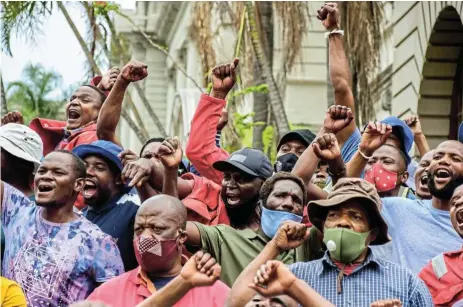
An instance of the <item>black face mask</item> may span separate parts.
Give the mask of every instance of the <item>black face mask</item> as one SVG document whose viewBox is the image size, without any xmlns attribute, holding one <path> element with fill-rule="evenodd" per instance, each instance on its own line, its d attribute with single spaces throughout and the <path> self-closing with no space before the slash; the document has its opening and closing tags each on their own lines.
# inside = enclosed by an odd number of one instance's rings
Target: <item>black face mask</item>
<svg viewBox="0 0 463 307">
<path fill-rule="evenodd" d="M 275 172 L 291 172 L 293 169 L 295 165 L 298 160 L 298 156 L 297 156 L 293 153 L 288 153 L 283 155 L 278 158 L 274 165 L 274 168 Z"/>
</svg>

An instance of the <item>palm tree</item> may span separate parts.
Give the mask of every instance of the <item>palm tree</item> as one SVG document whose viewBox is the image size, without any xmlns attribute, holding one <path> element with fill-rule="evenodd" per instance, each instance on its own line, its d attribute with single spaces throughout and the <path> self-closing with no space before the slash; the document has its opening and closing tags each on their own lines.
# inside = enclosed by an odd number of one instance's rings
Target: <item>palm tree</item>
<svg viewBox="0 0 463 307">
<path fill-rule="evenodd" d="M 0 76 L 1 98 L 1 102 L 0 100 L 1 108 L 1 114 L 4 114 L 8 113 L 8 108 L 7 103 L 5 90 L 3 82 L 3 79 L 0 71 Z"/>
<path fill-rule="evenodd" d="M 7 84 L 6 94 L 11 108 L 17 109 L 22 112 L 26 122 L 37 116 L 42 117 L 55 118 L 65 103 L 62 99 L 53 99 L 49 96 L 57 89 L 61 87 L 62 76 L 53 71 L 47 71 L 39 64 L 36 65 L 30 64 L 24 68 L 21 81 L 14 81 Z"/>
</svg>

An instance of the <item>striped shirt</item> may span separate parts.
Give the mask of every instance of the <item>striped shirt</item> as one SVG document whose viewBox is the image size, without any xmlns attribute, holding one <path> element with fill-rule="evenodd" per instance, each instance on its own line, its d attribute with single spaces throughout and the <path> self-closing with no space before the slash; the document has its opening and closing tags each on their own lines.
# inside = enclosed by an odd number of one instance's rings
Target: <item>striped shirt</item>
<svg viewBox="0 0 463 307">
<path fill-rule="evenodd" d="M 421 306 L 419 307 L 434 306 L 432 298 L 424 282 L 407 269 L 393 263 L 379 259 L 374 254 L 370 249 L 369 255 L 364 263 L 359 266 L 348 276 L 344 275 L 341 280 L 341 291 L 338 295 L 337 280 L 340 270 L 331 260 L 327 252 L 322 259 L 306 262 L 301 262 L 290 265 L 289 268 L 296 277 L 304 281 L 317 292 L 336 306 L 351 306 L 356 307 L 369 306 L 374 302 L 378 300 L 391 299 L 400 299 L 403 307 L 410 306 Z"/>
</svg>

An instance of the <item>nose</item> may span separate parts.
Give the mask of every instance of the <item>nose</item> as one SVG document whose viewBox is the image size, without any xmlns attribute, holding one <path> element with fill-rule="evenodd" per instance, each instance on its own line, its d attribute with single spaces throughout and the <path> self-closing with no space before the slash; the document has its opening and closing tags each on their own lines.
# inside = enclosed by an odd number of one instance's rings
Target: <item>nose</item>
<svg viewBox="0 0 463 307">
<path fill-rule="evenodd" d="M 86 170 L 87 172 L 87 177 L 95 177 L 95 171 L 93 167 L 89 166 L 88 166 Z"/>
<path fill-rule="evenodd" d="M 293 212 L 295 206 L 294 205 L 293 199 L 292 199 L 291 195 L 288 195 L 288 196 L 284 198 L 282 204 L 280 206 L 283 210 L 281 211 L 289 212 Z"/>
<path fill-rule="evenodd" d="M 352 228 L 352 227 L 348 221 L 343 215 L 336 223 L 336 227 L 339 228 L 353 229 Z"/>
</svg>

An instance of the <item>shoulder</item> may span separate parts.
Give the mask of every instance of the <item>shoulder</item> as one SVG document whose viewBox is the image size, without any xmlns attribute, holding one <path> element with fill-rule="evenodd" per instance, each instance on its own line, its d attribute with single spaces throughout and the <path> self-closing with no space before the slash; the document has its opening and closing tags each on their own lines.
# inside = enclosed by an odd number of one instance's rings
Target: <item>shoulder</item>
<svg viewBox="0 0 463 307">
<path fill-rule="evenodd" d="M 318 268 L 322 265 L 322 259 L 316 259 L 318 260 L 314 260 L 307 262 L 297 262 L 288 266 L 292 273 L 298 276 L 299 276 L 304 273 L 307 273 L 314 270 Z"/>
<path fill-rule="evenodd" d="M 20 191 L 9 184 L 5 182 L 2 182 L 3 189 L 2 194 L 3 192 L 3 202 L 10 201 L 17 203 L 20 202 L 22 206 L 27 205 L 32 205 L 33 203 L 31 200 Z"/>
<path fill-rule="evenodd" d="M 115 244 L 111 236 L 105 233 L 95 224 L 91 222 L 81 215 L 78 220 L 75 221 L 71 227 L 80 231 L 82 236 L 86 237 L 86 240 L 96 241 L 99 245 L 104 244 L 111 244 L 111 243 Z"/>
<path fill-rule="evenodd" d="M 104 295 L 104 293 L 117 293 L 118 289 L 123 292 L 126 287 L 127 283 L 132 282 L 137 279 L 138 268 L 127 272 L 120 275 L 110 279 L 104 283 L 94 290 L 94 292 L 90 295 L 88 299 L 90 300 L 96 296 Z"/>
<path fill-rule="evenodd" d="M 397 210 L 403 209 L 403 211 L 409 211 L 414 209 L 414 208 L 418 209 L 423 206 L 419 205 L 424 201 L 417 199 L 410 199 L 402 197 L 385 197 L 381 199 L 383 205 L 383 209 L 393 208 Z"/>
<path fill-rule="evenodd" d="M 191 185 L 193 190 L 191 194 L 198 190 L 203 189 L 206 191 L 215 190 L 221 190 L 221 186 L 206 177 L 198 176 L 192 173 L 187 173 L 183 175 L 180 178 L 190 181 L 190 185 Z"/>
</svg>

